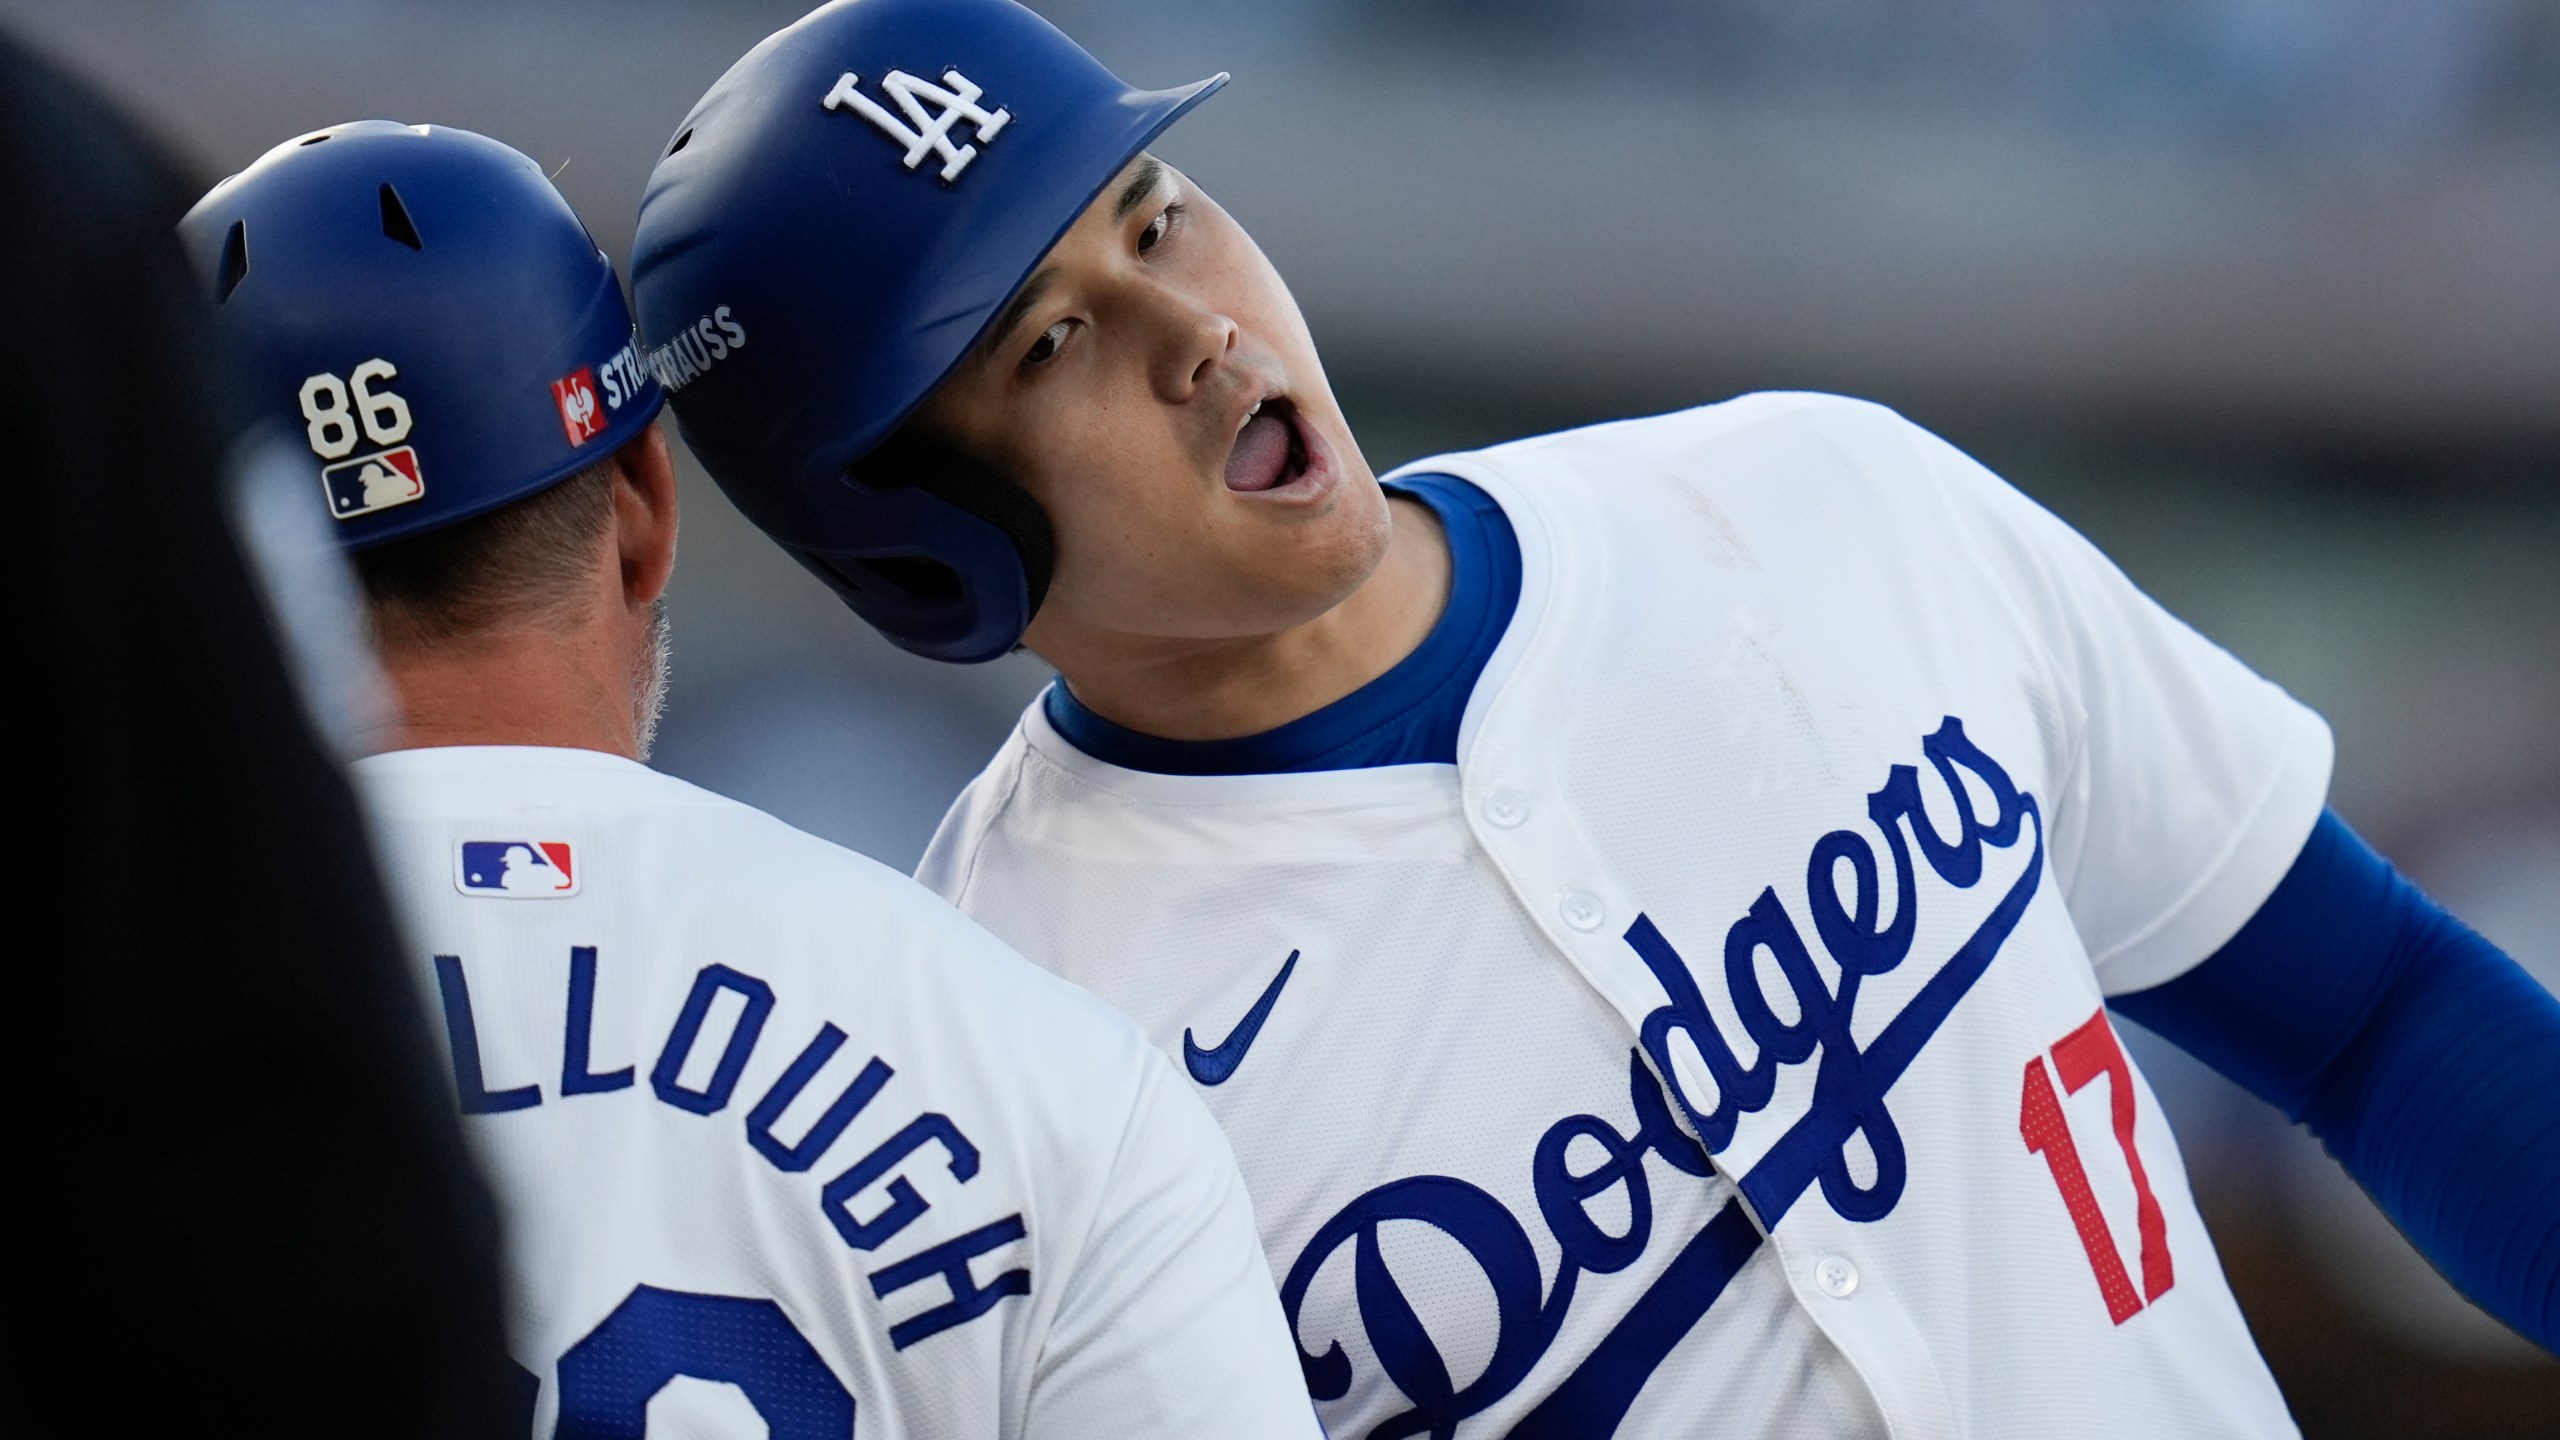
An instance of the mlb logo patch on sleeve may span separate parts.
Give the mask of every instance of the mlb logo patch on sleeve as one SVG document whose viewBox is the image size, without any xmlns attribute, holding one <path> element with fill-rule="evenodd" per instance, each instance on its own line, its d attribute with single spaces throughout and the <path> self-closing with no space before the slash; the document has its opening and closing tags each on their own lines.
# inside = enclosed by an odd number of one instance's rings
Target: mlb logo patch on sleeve
<svg viewBox="0 0 2560 1440">
<path fill-rule="evenodd" d="M 321 474 L 333 517 L 342 521 L 422 498 L 424 489 L 415 449 L 405 445 L 323 467 Z"/>
<path fill-rule="evenodd" d="M 580 877 L 575 865 L 571 843 L 563 841 L 465 840 L 457 845 L 455 878 L 458 889 L 467 894 L 508 898 L 564 898 L 578 893 Z"/>
<path fill-rule="evenodd" d="M 572 447 L 582 445 L 603 432 L 606 422 L 598 397 L 591 367 L 581 367 L 571 374 L 553 382 L 552 390 L 565 433 Z"/>
</svg>

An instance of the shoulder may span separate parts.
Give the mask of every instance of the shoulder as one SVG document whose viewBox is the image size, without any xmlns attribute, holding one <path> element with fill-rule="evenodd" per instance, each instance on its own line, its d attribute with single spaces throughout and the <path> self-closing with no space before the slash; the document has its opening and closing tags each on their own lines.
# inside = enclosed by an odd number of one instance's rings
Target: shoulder
<svg viewBox="0 0 2560 1440">
<path fill-rule="evenodd" d="M 1765 392 L 1660 415 L 1598 424 L 1416 462 L 1398 473 L 1444 472 L 1459 475 L 1490 492 L 1521 532 L 1526 549 L 1548 548 L 1558 564 L 1593 548 L 1613 553 L 1641 541 L 1723 553 L 1800 540 L 1829 555 L 1840 547 L 1909 546 L 1917 536 L 1936 535 L 1949 521 L 1941 472 L 1954 450 L 1888 407 L 1843 396 L 1801 392 Z"/>
<path fill-rule="evenodd" d="M 1058 1102 L 1105 1111 L 1133 1103 L 1153 1050 L 1136 1024 L 1093 997 L 1036 967 L 995 935 L 909 876 L 749 806 L 626 760 L 491 751 L 483 756 L 406 752 L 360 762 L 358 777 L 384 826 L 387 867 L 430 903 L 451 904 L 450 845 L 461 830 L 494 826 L 565 831 L 577 845 L 586 871 L 575 904 L 648 945 L 670 977 L 688 977 L 704 958 L 716 958 L 765 982 L 788 1000 L 901 1037 L 905 1055 L 940 1057 L 929 1069 L 1047 1113 Z M 1060 1120 L 1030 1127 L 1075 1136 L 1086 1128 Z"/>
<path fill-rule="evenodd" d="M 389 831 L 390 848 L 403 851 L 458 830 L 548 827 L 651 883 L 630 897 L 639 901 L 699 900 L 726 895 L 745 903 L 769 904 L 778 894 L 877 894 L 895 904 L 910 887 L 895 871 L 745 804 L 621 757 L 581 750 L 490 746 L 407 750 L 367 757 L 352 768 L 367 807 Z"/>
<path fill-rule="evenodd" d="M 954 1063 L 1021 1078 L 1013 1088 L 1070 1098 L 1071 1106 L 1095 1106 L 1107 1091 L 1119 1097 L 1102 1108 L 1131 1104 L 1150 1061 L 1162 1060 L 1135 1022 L 1095 997 L 1037 966 L 926 883 L 748 806 L 660 776 L 669 805 L 693 805 L 700 843 L 738 852 L 748 890 L 734 910 L 742 924 L 805 934 L 822 981 L 858 993 L 885 1017 L 895 1012 L 916 1033 L 930 1033 L 974 1054 Z M 970 789 L 990 812 L 1000 807 L 1002 756 Z"/>
<path fill-rule="evenodd" d="M 1397 473 L 1451 472 L 1487 488 L 1517 521 L 1526 512 L 1567 535 L 1611 520 L 1648 526 L 1694 509 L 1703 496 L 1720 505 L 1763 497 L 1787 513 L 1806 514 L 1829 507 L 1932 507 L 1934 454 L 1944 444 L 1888 407 L 1847 397 L 1809 392 L 1762 392 L 1666 414 L 1597 424 L 1414 462 Z"/>
<path fill-rule="evenodd" d="M 653 777 L 669 807 L 689 809 L 690 844 L 722 852 L 717 859 L 745 890 L 736 909 L 744 917 L 806 916 L 826 939 L 820 948 L 836 960 L 856 960 L 868 974 L 847 981 L 877 991 L 884 983 L 907 991 L 926 1009 L 944 1008 L 1023 1054 L 1057 1056 L 1075 1050 L 1128 1062 L 1152 1050 L 1134 1023 L 1097 999 L 1040 969 L 925 883 L 850 849 L 795 828 L 767 813 L 667 777 Z M 988 797 L 979 802 L 992 810 L 1002 800 Z M 982 775 L 971 792 L 989 785 Z"/>
<path fill-rule="evenodd" d="M 914 877 L 937 896 L 965 910 L 977 860 L 991 831 L 1012 803 L 1021 786 L 1028 745 L 1025 730 L 1045 701 L 1045 690 L 1034 698 L 996 753 L 955 799 L 928 844 Z"/>
<path fill-rule="evenodd" d="M 1652 416 L 1603 423 L 1516 440 L 1458 457 L 1506 467 L 1540 468 L 1603 457 L 1676 464 L 1681 457 L 1717 453 L 1737 447 L 1786 443 L 1863 448 L 1879 445 L 1906 447 L 1919 428 L 1888 407 L 1849 397 L 1813 392 L 1758 392 L 1719 402 Z M 1433 461 L 1407 469 L 1429 468 Z"/>
<path fill-rule="evenodd" d="M 765 950 L 773 964 L 829 968 L 855 957 L 861 983 L 876 984 L 899 973 L 935 977 L 973 968 L 1027 966 L 999 941 L 907 875 L 746 804 L 622 758 L 588 752 L 511 747 L 455 748 L 383 754 L 357 762 L 354 776 L 379 826 L 389 867 L 432 879 L 448 866 L 452 844 L 468 835 L 572 842 L 586 870 L 577 904 L 595 905 L 657 934 L 724 935 Z"/>
</svg>

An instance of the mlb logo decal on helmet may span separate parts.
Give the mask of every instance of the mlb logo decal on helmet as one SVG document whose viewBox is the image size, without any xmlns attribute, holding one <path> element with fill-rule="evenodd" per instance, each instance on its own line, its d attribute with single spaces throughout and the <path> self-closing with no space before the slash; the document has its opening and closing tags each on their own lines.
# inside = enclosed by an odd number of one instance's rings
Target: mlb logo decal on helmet
<svg viewBox="0 0 2560 1440">
<path fill-rule="evenodd" d="M 638 436 L 663 404 L 663 391 L 640 361 L 629 310 L 613 267 L 533 160 L 490 138 L 451 128 L 369 120 L 334 126 L 279 145 L 204 196 L 178 227 L 258 419 L 303 443 L 342 543 L 358 549 L 458 523 L 548 488 Z"/>
<path fill-rule="evenodd" d="M 320 472 L 332 517 L 339 520 L 347 520 L 421 499 L 426 493 L 415 450 L 407 445 L 327 466 Z"/>
<path fill-rule="evenodd" d="M 1045 591 L 1055 546 L 1036 502 L 1002 477 L 962 462 L 874 454 L 942 379 L 1095 196 L 1169 124 L 1225 81 L 1224 74 L 1168 91 L 1133 89 L 1043 19 L 1009 0 L 838 0 L 765 40 L 715 83 L 676 130 L 643 195 L 632 264 L 635 306 L 689 446 L 736 505 L 871 624 L 907 650 L 947 661 L 990 661 L 1014 648 Z M 714 315 L 754 337 L 710 351 Z"/>
</svg>

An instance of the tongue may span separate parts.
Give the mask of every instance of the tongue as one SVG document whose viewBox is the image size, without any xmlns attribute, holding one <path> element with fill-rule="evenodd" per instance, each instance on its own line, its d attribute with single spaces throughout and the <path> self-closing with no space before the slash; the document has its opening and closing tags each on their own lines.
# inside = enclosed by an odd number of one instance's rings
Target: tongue
<svg viewBox="0 0 2560 1440">
<path fill-rule="evenodd" d="M 1275 415 L 1265 413 L 1248 420 L 1238 435 L 1224 470 L 1225 485 L 1232 490 L 1248 492 L 1266 490 L 1281 482 L 1286 467 L 1291 436 L 1286 422 Z"/>
</svg>

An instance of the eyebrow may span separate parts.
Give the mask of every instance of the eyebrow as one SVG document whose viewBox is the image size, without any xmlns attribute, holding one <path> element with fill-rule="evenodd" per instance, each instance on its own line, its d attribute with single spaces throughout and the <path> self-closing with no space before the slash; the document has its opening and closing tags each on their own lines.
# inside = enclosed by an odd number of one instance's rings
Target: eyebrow
<svg viewBox="0 0 2560 1440">
<path fill-rule="evenodd" d="M 1059 272 L 1053 267 L 1041 269 L 1016 293 L 976 348 L 981 358 L 990 358 L 1005 346 L 1010 335 L 1055 283 Z"/>
<path fill-rule="evenodd" d="M 1012 298 L 993 323 L 976 349 L 983 358 L 1004 348 L 1010 335 L 1056 282 L 1058 272 L 1052 266 L 1039 270 Z M 1129 179 L 1114 201 L 1113 223 L 1122 222 L 1160 187 L 1166 168 L 1151 155 L 1142 155 Z"/>
<path fill-rule="evenodd" d="M 1114 221 L 1124 220 L 1157 189 L 1165 173 L 1162 164 L 1151 155 L 1142 155 L 1128 182 L 1122 189 L 1115 203 Z"/>
</svg>

